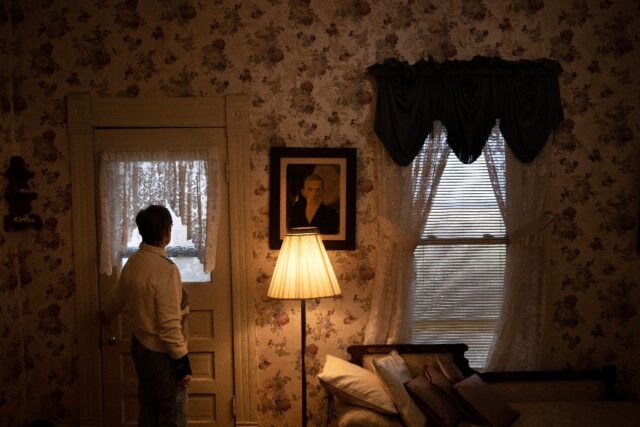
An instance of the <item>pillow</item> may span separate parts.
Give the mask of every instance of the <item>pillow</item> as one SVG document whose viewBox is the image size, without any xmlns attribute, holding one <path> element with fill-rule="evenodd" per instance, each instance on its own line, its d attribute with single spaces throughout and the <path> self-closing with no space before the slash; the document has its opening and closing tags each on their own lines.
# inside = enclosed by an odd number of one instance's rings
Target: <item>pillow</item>
<svg viewBox="0 0 640 427">
<path fill-rule="evenodd" d="M 327 355 L 323 370 L 318 376 L 319 380 L 328 391 L 333 395 L 351 404 L 371 409 L 386 414 L 397 414 L 398 412 L 391 397 L 379 377 L 374 373 L 354 364 L 333 356 Z"/>
<path fill-rule="evenodd" d="M 427 419 L 420 409 L 416 405 L 403 384 L 413 379 L 408 367 L 398 352 L 394 350 L 386 356 L 375 358 L 372 362 L 377 373 L 379 374 L 391 395 L 398 411 L 405 424 L 409 427 L 424 427 L 427 423 Z"/>
<path fill-rule="evenodd" d="M 424 375 L 421 375 L 406 383 L 405 386 L 414 399 L 419 408 L 426 414 L 429 422 L 439 427 L 451 427 L 456 426 L 461 416 L 460 412 L 453 403 L 443 397 L 441 394 Z"/>
<path fill-rule="evenodd" d="M 425 377 L 431 384 L 437 393 L 439 393 L 442 398 L 455 406 L 463 417 L 476 422 L 481 423 L 482 420 L 478 417 L 465 401 L 456 394 L 453 387 L 454 384 L 436 367 L 426 365 L 424 368 Z"/>
<path fill-rule="evenodd" d="M 519 417 L 520 413 L 505 403 L 476 373 L 460 382 L 453 385 L 455 391 L 473 410 L 483 421 L 487 425 L 494 427 L 506 427 L 510 425 Z"/>
<path fill-rule="evenodd" d="M 455 363 L 451 357 L 446 357 L 440 354 L 436 354 L 436 360 L 440 370 L 448 380 L 454 383 L 461 381 L 465 378 L 458 366 Z"/>
</svg>

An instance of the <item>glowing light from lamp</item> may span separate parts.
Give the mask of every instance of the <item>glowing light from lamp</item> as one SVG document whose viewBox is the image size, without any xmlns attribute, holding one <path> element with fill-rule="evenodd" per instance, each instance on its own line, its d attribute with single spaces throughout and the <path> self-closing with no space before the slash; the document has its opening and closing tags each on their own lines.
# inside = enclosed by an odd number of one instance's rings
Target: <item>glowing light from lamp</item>
<svg viewBox="0 0 640 427">
<path fill-rule="evenodd" d="M 293 228 L 285 235 L 275 268 L 267 295 L 272 298 L 279 299 L 304 299 L 330 297 L 340 295 L 341 290 L 318 231 L 315 227 Z"/>
</svg>

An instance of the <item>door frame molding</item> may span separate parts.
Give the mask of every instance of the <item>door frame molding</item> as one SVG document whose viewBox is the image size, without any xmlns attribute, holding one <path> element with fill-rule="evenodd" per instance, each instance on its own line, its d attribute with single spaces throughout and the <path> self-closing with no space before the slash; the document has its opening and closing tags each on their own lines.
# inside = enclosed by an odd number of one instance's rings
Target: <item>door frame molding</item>
<svg viewBox="0 0 640 427">
<path fill-rule="evenodd" d="M 100 98 L 87 93 L 72 93 L 67 96 L 67 122 L 71 171 L 73 244 L 76 291 L 76 311 L 78 354 L 78 388 L 79 426 L 84 427 L 100 427 L 104 425 L 100 339 L 98 276 L 98 247 L 95 166 L 93 132 L 95 128 L 118 128 L 206 127 L 225 128 L 228 152 L 228 176 L 229 194 L 231 277 L 233 324 L 235 416 L 236 426 L 257 426 L 257 368 L 255 350 L 255 331 L 248 273 L 251 269 L 251 237 L 249 188 L 245 185 L 250 172 L 249 155 L 250 142 L 248 116 L 248 96 L 240 94 L 206 98 Z"/>
</svg>

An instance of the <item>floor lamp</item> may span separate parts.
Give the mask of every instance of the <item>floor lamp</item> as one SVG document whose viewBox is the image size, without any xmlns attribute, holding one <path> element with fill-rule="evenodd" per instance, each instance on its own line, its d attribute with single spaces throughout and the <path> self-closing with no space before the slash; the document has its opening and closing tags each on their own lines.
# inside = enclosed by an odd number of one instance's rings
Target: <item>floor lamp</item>
<svg viewBox="0 0 640 427">
<path fill-rule="evenodd" d="M 307 426 L 307 404 L 305 359 L 306 345 L 306 311 L 305 300 L 319 298 L 336 296 L 342 293 L 317 228 L 313 227 L 292 228 L 286 235 L 285 235 L 268 291 L 268 297 L 276 299 L 301 300 L 301 329 L 302 411 L 302 425 Z"/>
</svg>

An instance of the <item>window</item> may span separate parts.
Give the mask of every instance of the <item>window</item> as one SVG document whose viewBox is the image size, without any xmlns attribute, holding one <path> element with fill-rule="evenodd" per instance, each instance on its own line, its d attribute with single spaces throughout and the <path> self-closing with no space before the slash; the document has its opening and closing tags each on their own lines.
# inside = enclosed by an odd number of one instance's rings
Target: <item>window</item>
<svg viewBox="0 0 640 427">
<path fill-rule="evenodd" d="M 504 222 L 492 187 L 484 154 L 471 164 L 463 164 L 451 153 L 435 194 L 432 207 L 419 244 L 414 253 L 416 272 L 416 286 L 414 290 L 412 340 L 416 343 L 444 343 L 461 342 L 469 345 L 469 350 L 466 354 L 472 367 L 483 369 L 493 339 L 502 301 L 507 239 Z M 414 162 L 421 160 L 419 155 Z M 494 161 L 503 162 L 503 158 Z"/>
<path fill-rule="evenodd" d="M 130 151 L 114 149 L 101 151 L 99 168 L 101 241 L 100 246 L 100 273 L 111 275 L 116 265 L 120 268 L 137 248 L 140 236 L 136 230 L 135 217 L 139 210 L 151 204 L 161 204 L 172 210 L 173 220 L 172 241 L 166 249 L 168 256 L 174 260 L 181 272 L 183 282 L 210 282 L 210 274 L 204 272 L 214 270 L 216 255 L 216 236 L 220 219 L 220 184 L 222 175 L 218 163 L 218 151 L 216 146 L 200 148 L 196 146 L 177 150 Z M 132 144 L 151 142 L 175 142 L 176 134 L 167 131 L 151 132 L 127 130 L 126 134 L 115 134 L 111 131 L 101 131 L 101 144 L 106 145 L 112 141 L 127 140 Z M 187 138 L 193 136 L 192 141 L 206 143 L 207 133 L 188 132 Z"/>
</svg>

